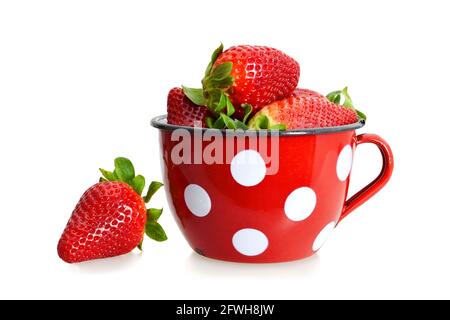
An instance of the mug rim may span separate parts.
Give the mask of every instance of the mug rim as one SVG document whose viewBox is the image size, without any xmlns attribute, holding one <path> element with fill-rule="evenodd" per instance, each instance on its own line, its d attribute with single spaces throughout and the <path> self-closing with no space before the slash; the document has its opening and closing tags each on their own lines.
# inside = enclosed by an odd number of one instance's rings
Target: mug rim
<svg viewBox="0 0 450 320">
<path fill-rule="evenodd" d="M 359 121 L 348 125 L 330 127 L 314 128 L 296 129 L 279 131 L 257 130 L 249 130 L 241 131 L 240 134 L 245 133 L 245 135 L 271 135 L 271 133 L 276 132 L 276 135 L 281 136 L 313 135 L 334 133 L 341 132 L 350 131 L 354 131 L 361 128 L 365 125 L 365 121 L 361 119 Z M 167 115 L 160 115 L 152 118 L 150 124 L 155 128 L 164 130 L 173 131 L 177 129 L 183 129 L 194 132 L 195 131 L 197 132 L 202 131 L 202 133 L 208 130 L 214 130 L 223 133 L 229 132 L 234 130 L 226 129 L 218 129 L 183 126 L 175 125 L 167 123 Z"/>
</svg>

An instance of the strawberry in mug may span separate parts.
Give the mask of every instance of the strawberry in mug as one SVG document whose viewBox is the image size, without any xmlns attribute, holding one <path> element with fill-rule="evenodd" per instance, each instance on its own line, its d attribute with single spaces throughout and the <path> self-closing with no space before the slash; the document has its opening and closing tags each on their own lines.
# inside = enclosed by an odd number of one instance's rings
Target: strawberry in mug
<svg viewBox="0 0 450 320">
<path fill-rule="evenodd" d="M 224 51 L 222 45 L 213 53 L 200 89 L 185 88 L 174 89 L 169 93 L 167 115 L 154 118 L 151 125 L 159 129 L 166 194 L 177 222 L 191 247 L 198 253 L 208 257 L 235 262 L 279 262 L 305 258 L 317 252 L 340 221 L 383 187 L 390 178 L 393 168 L 393 156 L 389 145 L 379 136 L 368 134 L 356 135 L 355 130 L 362 128 L 367 117 L 355 108 L 346 88 L 324 96 L 312 90 L 297 88 L 300 72 L 300 64 L 279 50 L 256 46 L 237 46 Z M 374 143 L 383 155 L 382 171 L 378 177 L 355 195 L 346 201 L 355 147 L 363 143 Z M 206 154 L 232 155 L 192 162 L 180 160 L 197 158 Z"/>
<path fill-rule="evenodd" d="M 282 51 L 273 48 L 247 45 L 236 46 L 224 51 L 223 44 L 214 51 L 206 69 L 201 88 L 173 88 L 168 94 L 167 115 L 156 117 L 151 122 L 154 127 L 159 129 L 165 187 L 170 208 L 181 230 L 192 248 L 199 254 L 216 259 L 239 262 L 279 262 L 305 258 L 317 252 L 340 221 L 381 189 L 389 180 L 393 170 L 393 156 L 389 145 L 377 135 L 355 133 L 365 125 L 366 116 L 355 108 L 346 88 L 324 96 L 312 90 L 297 87 L 300 77 L 300 64 Z M 114 171 L 101 170 L 103 177 L 83 194 L 73 212 L 59 241 L 57 249 L 61 259 L 69 263 L 74 263 L 126 254 L 137 248 L 142 250 L 144 234 L 157 241 L 163 241 L 168 238 L 158 221 L 163 209 L 146 208 L 146 204 L 163 184 L 153 180 L 144 196 L 145 178 L 135 174 L 134 167 L 127 158 L 116 158 Z M 382 170 L 377 178 L 347 200 L 347 195 L 355 149 L 362 143 L 373 143 L 380 149 L 383 161 Z"/>
</svg>

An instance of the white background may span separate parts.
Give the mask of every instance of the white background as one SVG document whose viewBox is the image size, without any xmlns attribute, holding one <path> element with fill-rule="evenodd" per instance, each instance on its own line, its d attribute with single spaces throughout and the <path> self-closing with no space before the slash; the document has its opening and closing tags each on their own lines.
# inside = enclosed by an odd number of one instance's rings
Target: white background
<svg viewBox="0 0 450 320">
<path fill-rule="evenodd" d="M 0 1 L 0 298 L 352 298 L 450 298 L 449 135 L 448 131 L 450 70 L 448 36 L 450 26 L 448 1 L 241 1 L 16 1 Z M 389 141 L 395 154 L 396 166 L 392 180 L 383 190 L 342 223 L 318 255 L 304 261 L 272 265 L 248 265 L 217 262 L 192 254 L 167 209 L 162 220 L 170 239 L 164 243 L 146 241 L 144 255 L 134 253 L 122 257 L 76 265 L 63 264 L 56 254 L 57 241 L 80 195 L 98 179 L 97 167 L 111 168 L 114 157 L 122 155 L 132 159 L 138 171 L 150 179 L 161 179 L 156 130 L 149 126 L 150 117 L 165 113 L 166 94 L 171 87 L 182 84 L 197 86 L 212 50 L 221 42 L 226 45 L 257 44 L 280 48 L 301 63 L 301 85 L 324 93 L 348 85 L 356 105 L 368 115 L 368 124 L 360 131 L 377 133 Z M 356 155 L 350 192 L 356 191 L 376 175 L 380 167 L 380 158 L 375 147 L 361 146 Z M 162 191 L 153 204 L 167 207 Z"/>
</svg>

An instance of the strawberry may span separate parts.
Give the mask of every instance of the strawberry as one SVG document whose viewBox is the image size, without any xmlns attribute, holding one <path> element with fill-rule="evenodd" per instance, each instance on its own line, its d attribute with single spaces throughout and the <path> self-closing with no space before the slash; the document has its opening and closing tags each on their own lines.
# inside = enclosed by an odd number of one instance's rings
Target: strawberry
<svg viewBox="0 0 450 320">
<path fill-rule="evenodd" d="M 351 124 L 357 122 L 360 118 L 365 119 L 363 114 L 354 109 L 350 99 L 344 106 L 330 101 L 323 96 L 309 90 L 303 91 L 297 90 L 295 94 L 288 98 L 274 102 L 263 108 L 250 120 L 249 124 L 250 128 L 257 129 L 298 129 L 309 128 L 330 127 Z M 344 90 L 331 93 L 337 96 L 344 94 L 348 96 L 347 87 Z M 339 97 L 339 101 L 335 96 L 336 102 L 341 102 Z M 349 106 L 350 102 L 352 106 Z"/>
<path fill-rule="evenodd" d="M 243 45 L 229 48 L 221 54 L 215 62 L 214 67 L 218 66 L 225 63 L 232 63 L 232 68 L 230 74 L 234 81 L 229 91 L 229 95 L 232 102 L 236 105 L 247 103 L 251 105 L 255 111 L 272 102 L 288 97 L 294 90 L 298 83 L 300 75 L 300 69 L 299 64 L 295 60 L 279 50 L 272 48 L 261 46 L 255 46 Z M 213 89 L 217 86 L 208 84 L 207 76 L 205 79 L 207 91 Z"/>
<path fill-rule="evenodd" d="M 90 187 L 82 196 L 74 210 L 59 241 L 57 249 L 59 257 L 67 263 L 76 263 L 89 260 L 116 256 L 128 253 L 137 247 L 142 250 L 142 244 L 144 233 L 154 240 L 163 241 L 167 239 L 165 232 L 157 221 L 163 209 L 146 209 L 145 203 L 149 201 L 154 193 L 163 185 L 158 182 L 152 181 L 145 197 L 140 197 L 145 185 L 145 178 L 140 175 L 135 176 L 133 164 L 126 158 L 115 158 L 115 170 L 111 172 L 101 169 L 103 176 L 100 182 Z"/>
<path fill-rule="evenodd" d="M 321 94 L 309 89 L 301 88 L 296 88 L 292 94 L 292 96 L 296 97 L 301 96 L 316 96 L 321 97 L 325 99 L 327 98 Z"/>
<path fill-rule="evenodd" d="M 193 127 L 195 123 L 201 124 L 202 128 L 206 126 L 206 122 L 205 122 L 208 111 L 206 107 L 197 105 L 192 102 L 186 97 L 181 88 L 174 88 L 170 90 L 168 95 L 167 106 L 167 120 L 169 124 L 179 125 L 184 126 L 191 126 Z"/>
<path fill-rule="evenodd" d="M 207 106 L 211 113 L 211 117 L 205 121 L 208 127 L 221 128 L 247 128 L 245 122 L 251 113 L 274 101 L 288 97 L 292 94 L 298 83 L 300 75 L 300 68 L 298 63 L 293 59 L 279 50 L 267 47 L 245 45 L 232 47 L 224 52 L 222 44 L 213 54 L 205 72 L 201 89 L 195 89 L 183 87 L 184 92 L 193 103 Z"/>
</svg>

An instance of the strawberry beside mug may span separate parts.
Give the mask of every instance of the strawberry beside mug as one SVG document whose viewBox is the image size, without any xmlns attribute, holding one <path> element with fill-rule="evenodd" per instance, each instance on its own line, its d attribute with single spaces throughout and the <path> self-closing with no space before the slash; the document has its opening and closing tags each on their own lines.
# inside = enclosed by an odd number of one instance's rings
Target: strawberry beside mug
<svg viewBox="0 0 450 320">
<path fill-rule="evenodd" d="M 374 134 L 356 135 L 355 131 L 364 125 L 363 121 L 354 124 L 337 127 L 281 131 L 237 131 L 184 127 L 167 124 L 165 115 L 152 119 L 152 126 L 159 129 L 164 180 L 169 204 L 179 226 L 191 247 L 198 253 L 207 257 L 228 261 L 261 263 L 291 261 L 308 257 L 318 251 L 339 222 L 381 189 L 390 179 L 394 164 L 392 151 L 386 141 Z M 354 153 L 357 146 L 364 143 L 374 143 L 382 154 L 383 163 L 381 171 L 377 178 L 347 200 L 347 195 Z"/>
</svg>

